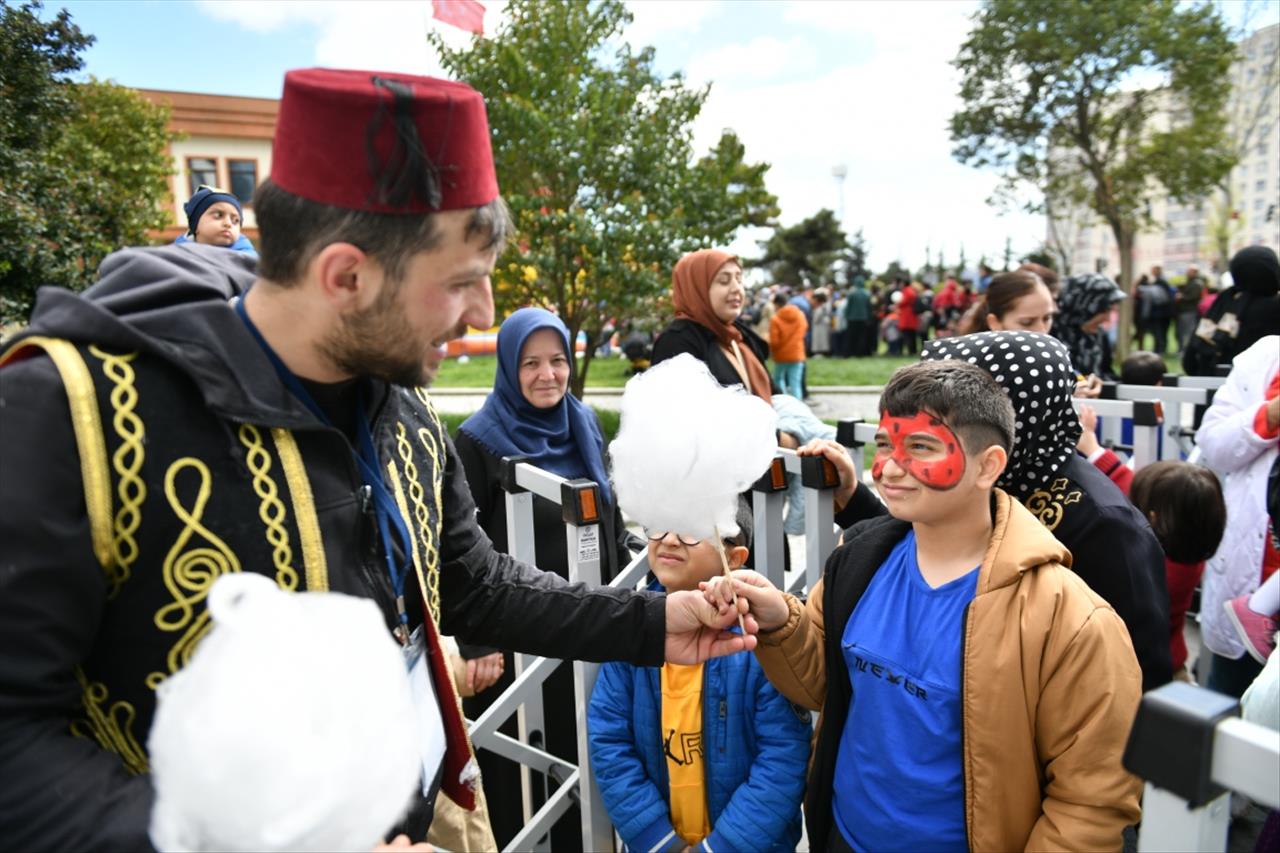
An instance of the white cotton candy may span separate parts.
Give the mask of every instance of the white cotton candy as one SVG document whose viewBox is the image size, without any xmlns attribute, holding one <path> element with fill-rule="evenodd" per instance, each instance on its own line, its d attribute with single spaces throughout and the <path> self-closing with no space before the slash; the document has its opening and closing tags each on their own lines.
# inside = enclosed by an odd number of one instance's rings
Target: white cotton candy
<svg viewBox="0 0 1280 853">
<path fill-rule="evenodd" d="M 737 496 L 764 474 L 776 452 L 776 414 L 770 404 L 744 390 L 742 386 L 722 387 L 701 361 L 686 353 L 652 367 L 628 382 L 623 395 L 620 433 L 610 447 L 613 483 L 621 509 L 648 529 L 671 531 L 709 540 L 717 528 L 722 537 L 736 535 Z"/>
<path fill-rule="evenodd" d="M 148 743 L 155 794 L 150 837 L 159 851 L 371 850 L 404 813 L 420 778 L 418 734 L 403 657 L 373 602 L 336 593 L 283 593 L 266 577 L 249 573 L 224 576 L 212 587 L 207 603 L 214 625 L 186 666 L 159 686 L 155 717 Z"/>
</svg>

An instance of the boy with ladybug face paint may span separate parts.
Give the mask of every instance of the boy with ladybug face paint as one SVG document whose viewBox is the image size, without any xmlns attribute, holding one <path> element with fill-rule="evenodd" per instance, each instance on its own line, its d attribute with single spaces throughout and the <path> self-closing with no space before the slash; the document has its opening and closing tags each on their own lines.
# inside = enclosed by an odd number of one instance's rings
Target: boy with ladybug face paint
<svg viewBox="0 0 1280 853">
<path fill-rule="evenodd" d="M 1011 400 L 988 372 L 965 361 L 922 362 L 898 370 L 883 391 L 872 476 L 889 514 L 867 519 L 848 530 L 805 602 L 779 591 L 756 572 L 735 571 L 732 583 L 739 604 L 755 615 L 760 631 L 756 655 L 771 683 L 790 700 L 823 713 L 807 782 L 805 811 L 812 850 L 923 849 L 937 850 L 1120 849 L 1124 827 L 1138 820 L 1141 782 L 1123 769 L 1120 759 L 1141 692 L 1141 675 L 1123 620 L 1067 567 L 1072 556 L 1026 507 L 995 486 L 1013 445 L 1015 422 Z M 853 496 L 847 449 L 829 442 L 800 448 L 801 455 L 823 454 L 842 471 L 837 506 Z M 725 584 L 716 580 L 707 591 L 709 600 L 726 610 L 734 606 Z"/>
</svg>

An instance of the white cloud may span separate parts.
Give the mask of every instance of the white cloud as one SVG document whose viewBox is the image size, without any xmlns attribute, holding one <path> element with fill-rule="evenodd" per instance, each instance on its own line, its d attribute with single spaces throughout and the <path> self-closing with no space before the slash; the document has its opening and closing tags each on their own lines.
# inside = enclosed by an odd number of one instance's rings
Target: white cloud
<svg viewBox="0 0 1280 853">
<path fill-rule="evenodd" d="M 439 32 L 450 47 L 462 47 L 471 43 L 471 34 L 436 20 L 429 2 L 401 2 L 397 0 L 367 0 L 359 3 L 316 0 L 296 0 L 292 2 L 263 2 L 259 0 L 199 0 L 200 11 L 214 18 L 236 23 L 254 32 L 269 33 L 288 28 L 309 27 L 316 31 L 314 59 L 317 65 L 340 68 L 358 68 L 446 77 L 438 57 L 425 39 L 429 31 Z M 491 33 L 502 20 L 505 3 L 487 2 L 484 31 Z"/>
<path fill-rule="evenodd" d="M 727 6 L 723 0 L 645 0 L 628 0 L 627 5 L 633 16 L 633 21 L 624 32 L 624 38 L 634 46 L 651 45 L 657 37 L 675 32 L 685 36 L 694 34 L 706 20 L 722 11 Z"/>
<path fill-rule="evenodd" d="M 780 76 L 814 71 L 816 62 L 813 52 L 806 49 L 805 39 L 797 36 L 784 41 L 771 36 L 761 36 L 742 44 L 728 44 L 696 56 L 688 65 L 685 76 L 696 86 L 711 80 L 723 81 L 749 79 L 761 80 Z"/>
<path fill-rule="evenodd" d="M 887 52 L 860 64 L 839 66 L 805 80 L 776 84 L 740 77 L 717 80 L 695 130 L 698 149 L 711 145 L 725 126 L 734 128 L 746 145 L 748 159 L 772 163 L 767 185 L 779 196 L 783 224 L 792 224 L 822 208 L 839 209 L 839 192 L 831 168 L 842 163 L 849 169 L 844 185 L 846 230 L 862 228 L 870 246 L 872 266 L 883 268 L 895 257 L 914 267 L 923 263 L 927 244 L 935 255 L 941 246 L 950 264 L 957 261 L 961 244 L 971 265 L 984 253 L 991 259 L 1002 254 L 1006 235 L 1012 237 L 1014 252 L 1030 251 L 1044 234 L 1041 218 L 1018 213 L 1003 217 L 984 203 L 996 186 L 996 176 L 966 167 L 951 158 L 947 121 L 958 105 L 956 73 L 943 56 Z M 755 235 L 742 235 L 733 248 L 746 254 L 756 254 Z"/>
</svg>

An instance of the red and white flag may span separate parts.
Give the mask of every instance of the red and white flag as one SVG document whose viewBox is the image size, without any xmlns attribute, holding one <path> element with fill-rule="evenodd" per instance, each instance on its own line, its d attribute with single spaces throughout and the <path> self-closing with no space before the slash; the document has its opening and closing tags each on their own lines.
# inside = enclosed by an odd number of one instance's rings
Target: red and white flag
<svg viewBox="0 0 1280 853">
<path fill-rule="evenodd" d="M 443 22 L 478 35 L 483 35 L 484 14 L 485 10 L 483 4 L 474 0 L 432 0 L 433 16 Z"/>
</svg>

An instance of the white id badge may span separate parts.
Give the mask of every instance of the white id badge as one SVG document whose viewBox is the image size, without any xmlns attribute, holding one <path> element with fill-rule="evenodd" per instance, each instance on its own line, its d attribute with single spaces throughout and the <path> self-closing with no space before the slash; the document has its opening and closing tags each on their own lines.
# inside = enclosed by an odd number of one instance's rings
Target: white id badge
<svg viewBox="0 0 1280 853">
<path fill-rule="evenodd" d="M 423 627 L 419 626 L 412 634 L 408 645 L 403 648 L 413 705 L 419 723 L 420 737 L 419 749 L 422 769 L 422 791 L 424 796 L 429 795 L 429 788 L 434 781 L 445 756 L 446 744 L 443 720 L 426 660 Z"/>
</svg>

